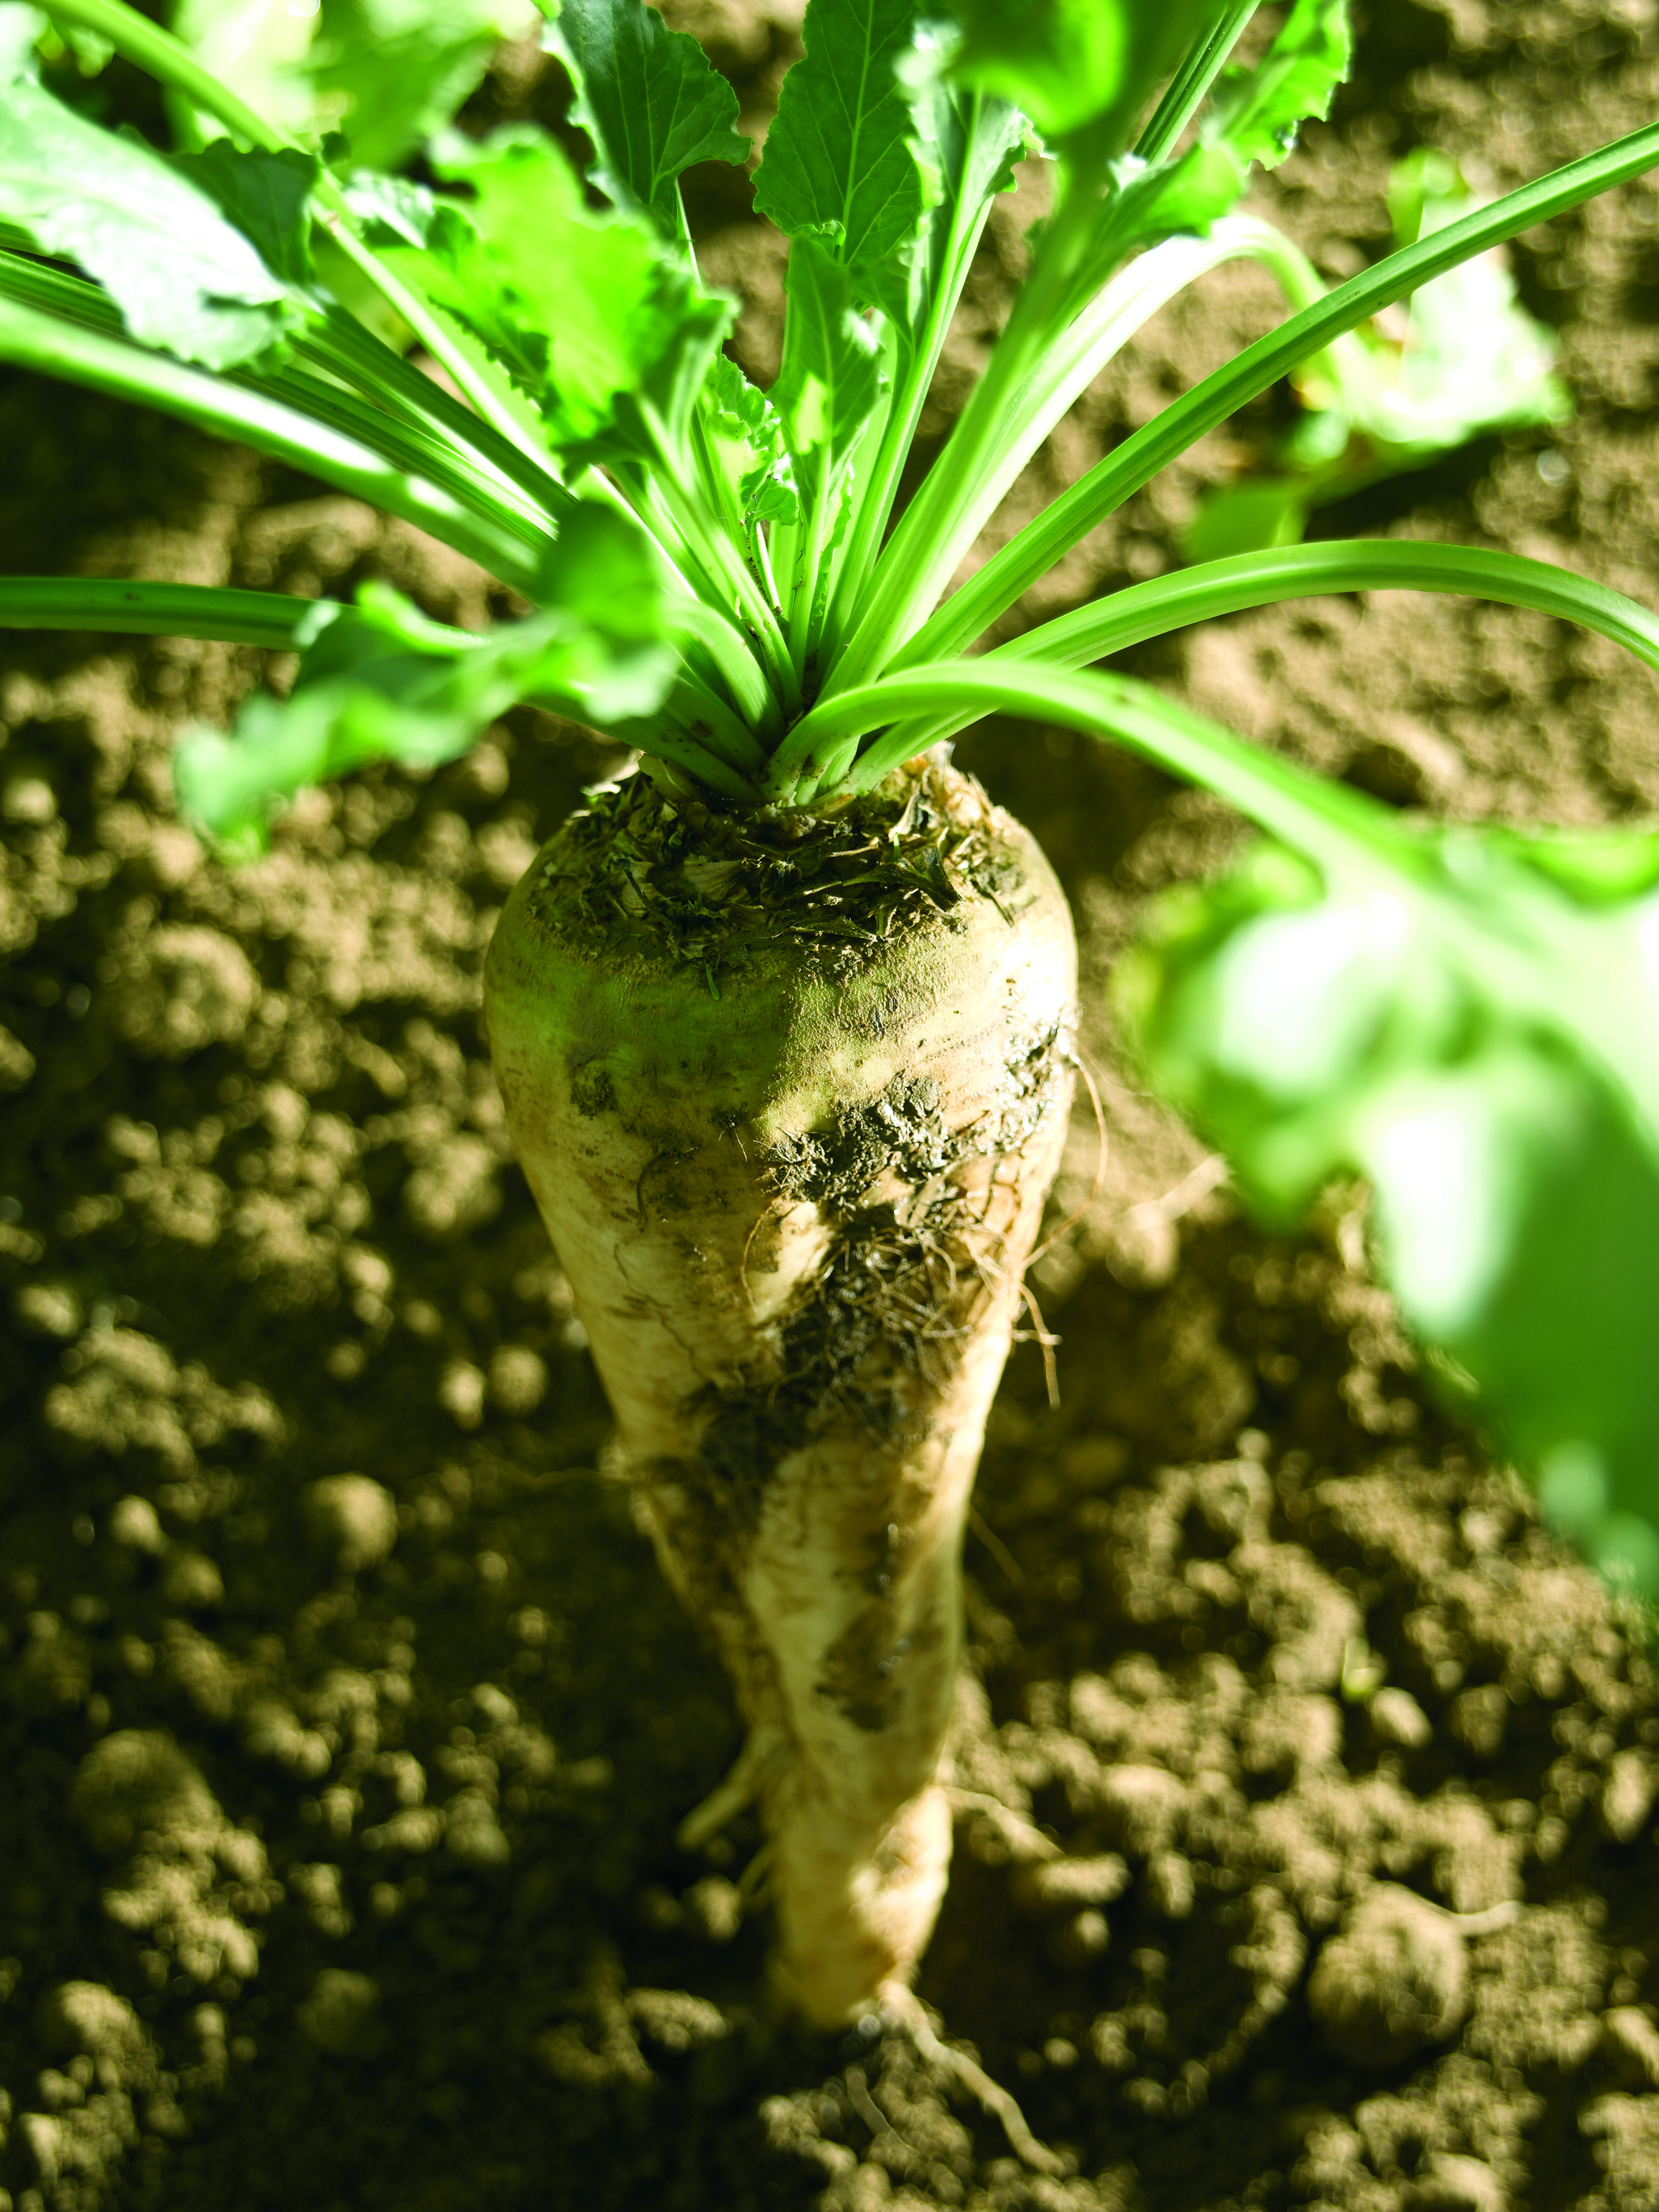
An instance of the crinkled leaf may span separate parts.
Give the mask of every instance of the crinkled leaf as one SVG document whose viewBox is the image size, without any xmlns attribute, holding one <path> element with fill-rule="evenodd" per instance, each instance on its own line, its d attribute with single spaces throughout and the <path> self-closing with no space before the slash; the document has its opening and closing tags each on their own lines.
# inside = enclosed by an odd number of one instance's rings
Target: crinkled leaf
<svg viewBox="0 0 1659 2212">
<path fill-rule="evenodd" d="M 428 188 L 408 179 L 362 170 L 351 173 L 341 186 L 343 198 L 367 243 L 378 247 L 403 245 L 422 248 L 428 245 L 441 202 Z"/>
<path fill-rule="evenodd" d="M 1261 62 L 1252 70 L 1229 69 L 1219 80 L 1200 133 L 1206 144 L 1224 145 L 1243 170 L 1254 163 L 1275 167 L 1291 149 L 1302 122 L 1328 116 L 1334 93 L 1346 76 L 1352 43 L 1346 0 L 1297 0 Z"/>
<path fill-rule="evenodd" d="M 1085 144 L 1101 158 L 1120 152 L 1140 110 L 1188 46 L 1222 10 L 1220 0 L 1029 0 L 1016 8 L 1005 0 L 952 0 L 950 11 L 963 26 L 963 40 L 953 66 L 960 82 L 1000 96 L 1028 114 L 1042 136 L 1065 150 Z"/>
<path fill-rule="evenodd" d="M 240 231 L 253 244 L 267 266 L 297 290 L 313 283 L 314 276 L 310 246 L 311 200 L 323 166 L 318 157 L 293 149 L 243 151 L 226 139 L 218 139 L 200 153 L 176 158 L 174 167 L 208 193 Z"/>
<path fill-rule="evenodd" d="M 1546 1506 L 1608 1571 L 1659 1597 L 1659 1395 L 1651 1389 L 1652 1345 L 1659 1340 L 1659 895 L 1651 889 L 1656 840 L 1622 833 L 1534 841 L 1459 828 L 1401 842 L 1401 864 L 1389 880 L 1373 866 L 1322 889 L 1310 868 L 1269 847 L 1218 884 L 1167 900 L 1120 979 L 1120 997 L 1155 1081 L 1202 1122 L 1228 1155 L 1241 1188 L 1273 1219 L 1291 1220 L 1334 1174 L 1358 1171 L 1370 1182 L 1385 1269 L 1406 1314 L 1541 1485 Z M 1643 886 L 1636 897 L 1613 896 L 1619 882 Z"/>
<path fill-rule="evenodd" d="M 811 0 L 804 23 L 805 57 L 787 75 L 757 179 L 756 207 L 792 238 L 808 233 L 833 242 L 836 257 L 860 277 L 860 297 L 869 300 L 868 276 L 914 237 L 937 180 L 925 177 L 912 145 L 912 107 L 896 67 L 910 51 L 916 9 L 910 0 Z"/>
<path fill-rule="evenodd" d="M 523 34 L 536 20 L 531 0 L 323 0 L 317 33 L 306 63 L 317 127 L 343 131 L 354 166 L 394 169 L 427 138 L 449 121 L 478 84 L 501 39 Z"/>
<path fill-rule="evenodd" d="M 815 236 L 802 235 L 793 245 L 787 276 L 787 302 L 781 372 L 770 396 L 782 420 L 802 487 L 813 497 L 823 493 L 851 452 L 882 390 L 878 339 L 858 310 L 850 273 Z"/>
<path fill-rule="evenodd" d="M 791 524 L 799 520 L 799 501 L 793 480 L 791 458 L 785 447 L 782 420 L 775 406 L 726 355 L 719 354 L 713 362 L 702 400 L 703 427 L 729 515 L 745 529 L 760 522 Z"/>
<path fill-rule="evenodd" d="M 20 78 L 6 88 L 0 101 L 0 216 L 25 230 L 40 251 L 74 260 L 109 291 L 133 337 L 216 369 L 272 355 L 309 312 L 209 194 L 134 137 L 115 137 L 75 115 L 33 82 Z"/>
<path fill-rule="evenodd" d="M 739 164 L 747 159 L 750 143 L 732 129 L 739 111 L 737 95 L 689 33 L 669 30 L 657 11 L 635 0 L 549 0 L 554 20 L 544 34 L 547 46 L 564 60 L 578 91 L 576 117 L 594 143 L 597 160 L 592 175 L 617 206 L 649 210 L 663 234 L 678 241 L 682 234 L 677 180 L 688 167 L 709 159 Z"/>
<path fill-rule="evenodd" d="M 541 583 L 550 602 L 532 617 L 474 639 L 432 622 L 388 585 L 365 586 L 355 609 L 321 602 L 307 628 L 299 675 L 286 702 L 259 694 L 244 706 L 233 736 L 198 727 L 181 738 L 173 759 L 179 806 L 227 844 L 252 853 L 261 848 L 270 818 L 300 790 L 380 758 L 428 769 L 464 753 L 491 720 L 520 700 L 532 698 L 584 720 L 605 725 L 653 714 L 668 693 L 678 659 L 666 634 L 663 587 L 653 555 L 636 526 L 613 509 L 594 506 L 575 510 L 544 562 Z"/>
<path fill-rule="evenodd" d="M 911 240 L 902 242 L 882 263 L 859 273 L 872 302 L 884 311 L 908 340 L 920 335 L 939 285 L 958 280 L 962 271 L 951 268 L 951 237 L 971 238 L 978 215 L 994 194 L 1014 189 L 1014 162 L 1036 145 L 1028 120 L 1006 102 L 968 90 L 950 80 L 946 69 L 956 46 L 956 33 L 949 25 L 922 21 L 915 26 L 912 45 L 895 66 L 910 112 L 910 149 L 920 171 L 923 213 Z"/>
<path fill-rule="evenodd" d="M 514 127 L 478 143 L 452 137 L 434 155 L 441 173 L 467 181 L 477 197 L 466 204 L 443 202 L 432 221 L 426 250 L 393 249 L 389 256 L 496 357 L 540 410 L 551 445 L 579 455 L 651 453 L 654 444 L 638 404 L 643 399 L 677 440 L 732 317 L 731 301 L 701 289 L 680 258 L 666 249 L 643 218 L 592 214 L 574 171 L 552 141 L 535 129 Z"/>
<path fill-rule="evenodd" d="M 1404 333 L 1392 358 L 1379 348 L 1375 377 L 1342 398 L 1358 428 L 1374 439 L 1419 454 L 1453 447 L 1480 431 L 1560 421 L 1571 412 L 1571 395 L 1553 373 L 1558 349 L 1554 334 L 1521 307 L 1507 259 L 1496 249 L 1467 261 L 1411 295 Z M 1413 226 L 1402 244 L 1453 222 L 1482 205 L 1446 157 L 1425 148 L 1396 168 L 1391 196 L 1397 220 Z"/>
</svg>

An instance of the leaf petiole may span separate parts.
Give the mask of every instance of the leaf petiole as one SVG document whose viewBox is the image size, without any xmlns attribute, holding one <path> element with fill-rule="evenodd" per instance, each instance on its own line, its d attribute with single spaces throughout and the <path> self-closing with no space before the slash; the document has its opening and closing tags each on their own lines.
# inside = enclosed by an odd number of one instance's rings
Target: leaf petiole
<svg viewBox="0 0 1659 2212">
<path fill-rule="evenodd" d="M 1508 195 L 1388 258 L 1298 313 L 1176 400 L 1110 453 L 1014 537 L 911 636 L 893 665 L 909 667 L 957 650 L 1012 605 L 1062 556 L 1143 484 L 1250 399 L 1386 306 L 1474 255 L 1659 164 L 1659 125 L 1650 125 Z M 850 665 L 831 680 L 852 680 L 857 672 Z"/>
<path fill-rule="evenodd" d="M 474 500 L 464 501 L 414 468 L 392 465 L 371 447 L 268 396 L 90 329 L 68 327 L 63 319 L 0 296 L 0 360 L 155 407 L 217 434 L 238 439 L 413 522 L 528 594 L 536 589 L 537 568 L 532 547 L 551 543 L 551 532 L 534 532 L 516 516 L 492 516 Z"/>
<path fill-rule="evenodd" d="M 293 649 L 296 630 L 315 614 L 318 602 L 283 593 L 125 580 L 0 576 L 0 628 L 92 631 L 200 638 L 277 650 Z"/>
</svg>

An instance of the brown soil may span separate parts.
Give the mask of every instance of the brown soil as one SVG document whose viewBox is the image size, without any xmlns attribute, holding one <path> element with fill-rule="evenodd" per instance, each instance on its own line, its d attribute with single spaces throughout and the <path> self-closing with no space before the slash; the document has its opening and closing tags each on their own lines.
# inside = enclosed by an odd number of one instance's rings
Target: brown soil
<svg viewBox="0 0 1659 2212">
<path fill-rule="evenodd" d="M 1206 1154 L 1116 1073 L 1104 1078 L 1109 1172 L 1094 1199 L 1095 1131 L 1079 1121 L 1058 1206 L 1085 1210 L 1035 1279 L 1060 1348 L 1057 1410 L 1035 1343 L 1018 1350 L 994 1415 L 969 1553 L 973 1674 L 964 1695 L 957 1872 L 921 1992 L 1073 2165 L 1067 2180 L 1030 2173 L 970 2098 L 878 2026 L 838 2045 L 775 2027 L 758 2005 L 766 1922 L 737 1886 L 752 1837 L 687 1857 L 672 1837 L 737 1748 L 730 1695 L 662 1585 L 608 1467 L 609 1418 L 503 1130 L 476 1018 L 481 955 L 506 888 L 610 753 L 528 711 L 437 777 L 371 776 L 299 807 L 267 861 L 226 874 L 169 814 L 165 749 L 183 715 L 224 715 L 259 659 L 222 646 L 14 640 L 0 664 L 3 1139 L 6 1447 L 0 1492 L 0 2206 L 31 2212 L 318 2206 L 433 2212 L 911 2207 L 1642 2212 L 1659 2200 L 1659 1909 L 1654 1899 L 1659 1714 L 1651 1672 L 1596 1584 L 1538 1529 L 1522 1490 L 1432 1407 L 1343 1201 L 1302 1242 L 1267 1240 L 1235 1212 Z M 1401 800 L 1474 816 L 1601 821 L 1659 801 L 1650 677 L 1540 616 L 1376 594 L 1243 617 L 1130 663 L 1257 734 Z M 489 595 L 465 564 L 279 471 L 103 403 L 17 378 L 0 387 L 5 556 L 14 566 L 335 590 L 386 574 L 447 619 L 482 620 Z M 1273 199 L 1333 274 L 1381 244 L 1387 160 L 1427 139 L 1503 186 L 1650 116 L 1659 87 L 1652 0 L 1392 0 L 1375 9 L 1355 86 L 1281 174 Z M 1322 531 L 1461 537 L 1558 557 L 1645 598 L 1652 592 L 1655 197 L 1638 187 L 1524 240 L 1514 258 L 1528 303 L 1559 326 L 1578 417 L 1326 513 Z M 961 757 L 1042 839 L 1078 909 L 1103 1066 L 1100 979 L 1149 889 L 1213 863 L 1237 834 L 1219 809 L 1082 741 L 1000 725 L 964 742 Z M 1259 278 L 1221 273 L 1160 320 L 1038 461 L 1033 499 L 1273 313 Z M 1045 605 L 1158 569 L 1200 481 L 1233 465 L 1218 436 L 1079 552 Z M 939 402 L 943 420 L 1017 253 L 1013 205 L 1001 211 Z M 701 212 L 710 263 L 752 281 L 747 342 L 764 352 L 769 289 L 731 201 Z M 728 57 L 762 88 L 777 53 L 737 27 Z"/>
</svg>

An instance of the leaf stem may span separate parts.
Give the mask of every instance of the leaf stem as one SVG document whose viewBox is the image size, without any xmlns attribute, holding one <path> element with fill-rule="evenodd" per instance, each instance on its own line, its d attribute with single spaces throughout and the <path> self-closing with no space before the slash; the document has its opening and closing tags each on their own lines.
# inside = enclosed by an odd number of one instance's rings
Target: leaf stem
<svg viewBox="0 0 1659 2212">
<path fill-rule="evenodd" d="M 961 178 L 944 258 L 945 266 L 934 290 L 924 330 L 912 353 L 903 383 L 893 404 L 872 470 L 863 490 L 843 560 L 837 591 L 837 614 L 850 609 L 854 622 L 864 612 L 866 587 L 890 515 L 919 421 L 977 246 L 991 212 L 988 197 L 975 212 L 969 209 Z M 974 137 L 983 107 L 983 95 L 974 95 L 970 121 L 963 135 L 962 165 L 965 173 L 974 155 Z M 843 623 L 834 614 L 824 641 L 830 653 L 839 647 Z"/>
<path fill-rule="evenodd" d="M 390 465 L 371 447 L 244 385 L 237 385 L 94 330 L 67 325 L 62 319 L 0 297 L 0 360 L 161 410 L 218 435 L 237 439 L 417 525 L 519 589 L 533 593 L 538 573 L 532 546 L 550 542 L 551 532 L 534 533 L 517 517 L 490 515 L 477 499 L 463 500 L 416 470 Z"/>
<path fill-rule="evenodd" d="M 1499 550 L 1409 541 L 1328 541 L 1233 556 L 1126 587 L 1099 602 L 1046 623 L 985 656 L 985 663 L 1034 660 L 1074 669 L 1175 629 L 1252 607 L 1307 595 L 1377 590 L 1424 590 L 1481 598 L 1539 611 L 1589 628 L 1620 645 L 1659 672 L 1659 618 L 1644 605 L 1605 585 L 1542 562 Z"/>
<path fill-rule="evenodd" d="M 1016 295 L 1008 321 L 942 453 L 933 464 L 876 563 L 864 598 L 864 612 L 835 664 L 836 688 L 855 685 L 884 665 L 921 610 L 933 604 L 955 565 L 943 565 L 955 537 L 964 489 L 972 486 L 1000 438 L 1005 420 L 1040 359 L 1042 346 L 1063 308 L 1074 266 L 1097 214 L 1098 204 L 1090 183 L 1075 179 L 1042 234 L 1027 280 Z"/>
<path fill-rule="evenodd" d="M 895 665 L 910 666 L 952 652 L 979 634 L 1134 491 L 1250 399 L 1384 307 L 1481 252 L 1659 164 L 1659 123 L 1631 133 L 1399 251 L 1296 315 L 1202 381 L 1123 442 L 1014 537 L 913 635 Z"/>
<path fill-rule="evenodd" d="M 1431 590 L 1528 608 L 1585 627 L 1624 647 L 1659 673 L 1659 616 L 1610 587 L 1548 564 L 1498 550 L 1400 541 L 1333 541 L 1233 556 L 1124 588 L 1105 599 L 1044 623 L 982 656 L 976 667 L 1034 662 L 1060 669 L 1078 669 L 1172 630 L 1251 608 L 1301 597 L 1376 590 Z M 884 750 L 905 759 L 980 720 L 982 708 L 967 702 L 939 717 L 904 723 L 882 741 Z M 795 726 L 775 763 L 774 775 L 787 775 L 792 761 L 817 755 L 819 728 L 816 712 Z M 843 741 L 819 783 L 834 788 L 850 768 L 856 747 Z"/>
<path fill-rule="evenodd" d="M 0 628 L 100 632 L 201 638 L 276 650 L 292 649 L 295 630 L 314 614 L 319 602 L 283 593 L 126 580 L 0 576 Z"/>
<path fill-rule="evenodd" d="M 1231 0 L 1231 4 L 1194 46 L 1169 85 L 1133 149 L 1137 156 L 1152 167 L 1167 158 L 1227 59 L 1237 41 L 1261 4 L 1261 0 Z"/>
<path fill-rule="evenodd" d="M 817 736 L 802 779 L 813 779 L 836 744 L 860 733 L 925 714 L 944 716 L 971 705 L 980 714 L 1001 710 L 1114 738 L 1162 768 L 1221 797 L 1320 866 L 1340 866 L 1367 853 L 1397 872 L 1415 849 L 1415 835 L 1392 811 L 1346 786 L 1334 783 L 1239 738 L 1131 678 L 1097 673 L 1079 675 L 1034 665 L 1000 666 L 988 659 L 939 663 L 891 674 L 813 710 Z M 869 789 L 903 758 L 884 742 L 864 753 L 841 787 L 856 792 Z"/>
</svg>

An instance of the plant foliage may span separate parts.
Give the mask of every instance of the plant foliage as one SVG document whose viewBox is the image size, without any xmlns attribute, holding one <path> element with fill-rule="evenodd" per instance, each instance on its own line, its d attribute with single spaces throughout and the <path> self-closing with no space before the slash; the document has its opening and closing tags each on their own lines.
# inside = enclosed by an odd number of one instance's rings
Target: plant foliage
<svg viewBox="0 0 1659 2212">
<path fill-rule="evenodd" d="M 1478 592 L 1587 623 L 1659 665 L 1659 628 L 1643 607 L 1567 573 L 1504 556 L 1401 543 L 1294 544 L 1311 504 L 1493 425 L 1547 422 L 1566 403 L 1496 253 L 1504 241 L 1659 162 L 1657 125 L 1483 206 L 1440 156 L 1417 155 L 1395 176 L 1396 251 L 1330 292 L 1291 242 L 1240 202 L 1331 100 L 1349 60 L 1346 0 L 1296 0 L 1243 49 L 1255 0 L 814 1 L 756 173 L 757 205 L 790 240 L 781 371 L 763 392 L 725 349 L 736 303 L 702 278 L 679 190 L 693 164 L 747 160 L 735 96 L 693 40 L 637 0 L 329 0 L 307 17 L 269 0 L 178 0 L 166 29 L 119 0 L 0 7 L 0 357 L 172 410 L 378 501 L 485 564 L 529 609 L 479 636 L 445 629 L 383 586 L 349 605 L 170 585 L 0 580 L 0 621 L 197 631 L 299 649 L 289 695 L 251 699 L 232 732 L 190 732 L 177 755 L 180 802 L 229 848 L 256 853 L 297 789 L 378 757 L 427 766 L 455 755 L 514 702 L 540 700 L 638 743 L 653 776 L 734 807 L 836 807 L 924 746 L 998 708 L 1091 731 L 1224 795 L 1270 836 L 1232 875 L 1167 901 L 1119 987 L 1150 1068 L 1225 1146 L 1241 1189 L 1267 1215 L 1291 1219 L 1335 1174 L 1369 1179 L 1385 1267 L 1445 1375 L 1540 1478 L 1547 1505 L 1614 1576 L 1659 1595 L 1659 1443 L 1643 1357 L 1659 1321 L 1659 843 L 1637 833 L 1552 838 L 1410 823 L 1090 665 L 1139 638 L 1297 592 L 1392 586 Z M 1128 438 L 953 589 L 963 561 L 1026 463 L 1112 355 L 1181 287 L 1239 256 L 1261 262 L 1285 290 L 1286 320 Z M 1200 519 L 1189 551 L 1206 556 L 967 659 L 961 653 L 1162 465 L 1288 375 L 1307 410 L 1289 441 Z M 989 212 L 1025 160 L 1047 166 L 1049 190 L 1024 285 L 953 430 L 906 505 L 899 495 L 925 400 Z M 530 124 L 480 136 L 461 112 L 499 38 L 536 29 L 568 71 L 588 163 Z M 118 51 L 161 82 L 175 133 L 166 146 L 93 120 L 97 71 Z"/>
</svg>

